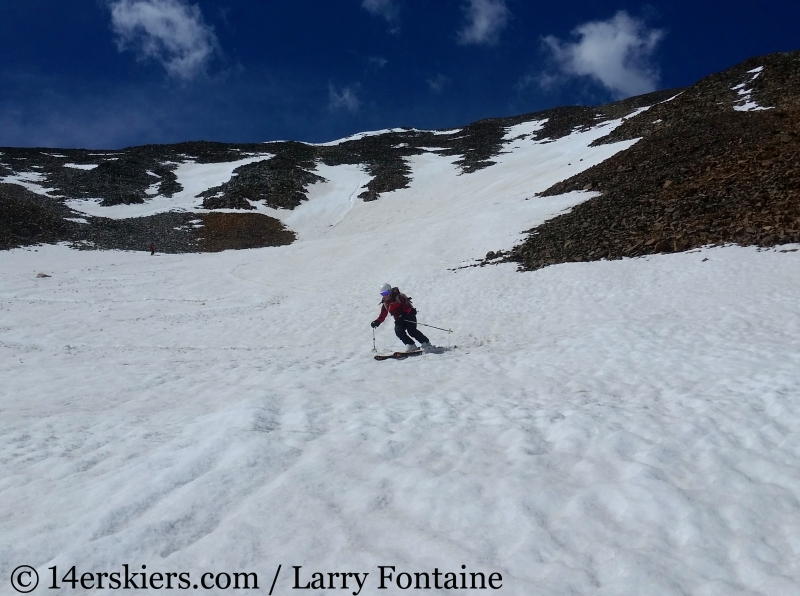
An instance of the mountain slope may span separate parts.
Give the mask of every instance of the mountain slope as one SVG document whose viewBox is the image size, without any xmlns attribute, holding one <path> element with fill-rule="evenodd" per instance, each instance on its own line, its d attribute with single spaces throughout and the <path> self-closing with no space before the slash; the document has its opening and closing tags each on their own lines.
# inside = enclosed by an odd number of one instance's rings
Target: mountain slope
<svg viewBox="0 0 800 596">
<path fill-rule="evenodd" d="M 766 247 L 800 241 L 800 52 L 753 58 L 725 72 L 703 79 L 674 98 L 630 119 L 597 143 L 642 138 L 634 146 L 604 162 L 547 189 L 541 197 L 579 190 L 595 190 L 603 194 L 537 228 L 526 242 L 515 249 L 510 257 L 528 270 L 556 263 L 689 250 L 703 245 L 733 243 Z"/>
<path fill-rule="evenodd" d="M 184 146 L 209 153 L 153 159 L 175 176 L 144 174 L 146 199 L 106 205 L 90 196 L 59 199 L 43 194 L 52 182 L 15 162 L 14 198 L 34 223 L 95 228 L 101 219 L 122 235 L 150 222 L 199 241 L 217 218 L 278 220 L 294 240 L 266 248 L 195 254 L 178 245 L 174 254 L 113 250 L 74 250 L 62 245 L 31 246 L 0 252 L 0 594 L 13 593 L 7 579 L 18 565 L 32 565 L 42 577 L 38 593 L 75 566 L 76 575 L 125 572 L 186 573 L 198 586 L 204 574 L 255 573 L 262 593 L 276 579 L 275 594 L 294 591 L 294 568 L 303 586 L 312 573 L 368 573 L 361 595 L 379 593 L 380 566 L 395 566 L 393 573 L 500 573 L 503 595 L 783 595 L 799 593 L 800 477 L 800 253 L 732 246 L 708 247 L 679 254 L 565 264 L 520 275 L 517 262 L 476 268 L 474 256 L 525 242 L 525 233 L 583 205 L 593 194 L 582 190 L 544 196 L 546 189 L 636 149 L 635 137 L 603 143 L 637 107 L 596 119 L 584 108 L 562 110 L 548 118 L 476 126 L 492 143 L 462 154 L 434 144 L 402 158 L 409 180 L 369 201 L 360 198 L 377 176 L 361 163 L 294 163 L 314 177 L 294 208 L 275 208 L 243 197 L 252 210 L 203 210 L 203 200 L 237 194 L 235 169 L 294 196 L 298 188 L 264 165 L 278 149 L 246 155 L 213 145 Z M 377 364 L 371 349 L 387 352 L 401 347 L 389 323 L 372 330 L 384 281 L 411 294 L 421 322 L 453 330 L 424 329 L 443 353 Z M 327 147 L 357 142 L 378 147 L 384 134 L 365 134 Z M 566 134 L 546 133 L 559 122 Z"/>
<path fill-rule="evenodd" d="M 68 216 L 85 219 L 85 225 L 59 232 L 51 227 L 39 236 L 7 231 L 0 237 L 5 248 L 55 239 L 72 242 L 81 248 L 130 249 L 137 245 L 143 251 L 154 241 L 163 252 L 191 252 L 205 249 L 194 234 L 175 234 L 175 214 L 164 215 L 170 211 L 192 212 L 202 221 L 206 212 L 217 210 L 239 212 L 227 218 L 258 229 L 276 226 L 263 216 L 274 217 L 274 210 L 292 211 L 307 199 L 309 187 L 325 181 L 315 172 L 321 167 L 358 166 L 370 176 L 356 197 L 368 202 L 408 186 L 414 174 L 408 160 L 429 153 L 453 158 L 460 172 L 466 176 L 495 164 L 500 153 L 514 150 L 506 132 L 526 122 L 533 124 L 529 138 L 541 142 L 563 139 L 574 130 L 606 125 L 638 108 L 668 97 L 672 92 L 663 91 L 595 108 L 569 107 L 512 117 L 483 120 L 452 131 L 423 131 L 404 129 L 366 133 L 331 143 L 315 145 L 293 142 L 276 142 L 244 145 L 198 142 L 159 146 L 152 145 L 116 151 L 0 148 L 0 204 L 14 200 L 2 183 L 17 185 L 52 199 L 53 212 L 65 217 L 63 205 L 73 210 Z M 121 230 L 115 234 L 94 233 L 94 228 Z M 265 247 L 284 241 L 267 235 Z M 256 238 L 240 247 L 259 245 Z M 148 222 L 132 220 L 147 215 Z M 236 247 L 235 240 L 225 246 Z"/>
</svg>

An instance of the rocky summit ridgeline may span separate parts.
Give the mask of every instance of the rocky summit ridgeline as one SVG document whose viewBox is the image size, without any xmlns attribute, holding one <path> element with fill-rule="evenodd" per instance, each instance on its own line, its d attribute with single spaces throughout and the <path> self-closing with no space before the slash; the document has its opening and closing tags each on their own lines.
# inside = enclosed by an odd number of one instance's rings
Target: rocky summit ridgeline
<svg viewBox="0 0 800 596">
<path fill-rule="evenodd" d="M 524 269 L 531 270 L 558 263 L 638 256 L 655 253 L 684 251 L 702 246 L 732 243 L 765 247 L 800 242 L 800 51 L 753 58 L 726 71 L 705 78 L 673 98 L 632 117 L 595 144 L 640 138 L 632 147 L 595 166 L 546 190 L 542 195 L 554 195 L 576 190 L 596 191 L 601 194 L 535 228 L 525 242 L 507 253 L 490 256 L 519 262 Z"/>
<path fill-rule="evenodd" d="M 407 187 L 411 174 L 406 158 L 428 152 L 455 157 L 463 176 L 494 165 L 493 158 L 503 151 L 508 127 L 530 121 L 545 121 L 532 138 L 544 142 L 634 113 L 638 108 L 651 106 L 629 117 L 597 144 L 640 138 L 632 147 L 540 193 L 553 195 L 576 190 L 595 193 L 591 199 L 531 230 L 523 245 L 487 254 L 490 262 L 515 261 L 524 269 L 536 269 L 551 264 L 686 250 L 703 245 L 731 243 L 771 246 L 800 240 L 800 51 L 754 58 L 685 89 L 661 91 L 597 107 L 565 107 L 513 117 L 486 119 L 452 131 L 393 130 L 379 134 L 356 135 L 337 143 L 318 145 L 295 142 L 236 144 L 201 142 L 144 146 L 108 151 L 34 148 L 0 148 L 0 249 L 66 241 L 79 249 L 146 250 L 152 241 L 163 252 L 201 252 L 288 244 L 296 237 L 276 219 L 254 211 L 257 204 L 290 211 L 306 200 L 309 186 L 323 179 L 315 171 L 315 165 L 360 164 L 372 177 L 359 197 L 365 201 L 378 200 L 383 193 Z M 185 191 L 175 173 L 180 163 L 217 164 L 237 162 L 251 156 L 252 161 L 234 169 L 235 177 L 195 195 L 206 212 L 175 211 L 115 219 L 86 215 L 69 208 L 72 200 L 91 199 L 103 206 L 141 205 Z"/>
<path fill-rule="evenodd" d="M 145 250 L 153 241 L 161 252 L 198 252 L 285 244 L 294 240 L 294 234 L 275 219 L 253 211 L 258 203 L 272 208 L 292 210 L 306 200 L 307 186 L 324 179 L 313 172 L 317 162 L 328 166 L 359 164 L 372 176 L 359 198 L 365 201 L 377 200 L 381 194 L 407 187 L 411 173 L 406 157 L 431 152 L 453 157 L 461 173 L 468 174 L 493 165 L 492 158 L 502 152 L 507 127 L 529 121 L 547 119 L 542 128 L 534 133 L 533 139 L 544 140 L 566 136 L 577 128 L 583 128 L 616 118 L 675 94 L 661 91 L 596 108 L 566 107 L 519 116 L 482 120 L 451 131 L 421 131 L 413 129 L 396 129 L 378 134 L 355 135 L 340 142 L 318 145 L 290 141 L 253 144 L 191 142 L 169 145 L 148 145 L 108 151 L 30 148 L 0 148 L 0 248 L 66 241 L 80 249 Z M 175 211 L 147 216 L 118 219 L 88 216 L 70 209 L 69 200 L 94 199 L 104 206 L 147 204 L 157 196 L 170 198 L 183 189 L 174 171 L 181 163 L 214 164 L 233 162 L 256 156 L 265 158 L 236 168 L 229 181 L 200 192 L 195 198 L 202 198 L 202 207 L 212 213 Z M 209 217 L 216 210 L 226 210 L 225 217 Z M 34 192 L 23 185 L 34 181 Z"/>
</svg>

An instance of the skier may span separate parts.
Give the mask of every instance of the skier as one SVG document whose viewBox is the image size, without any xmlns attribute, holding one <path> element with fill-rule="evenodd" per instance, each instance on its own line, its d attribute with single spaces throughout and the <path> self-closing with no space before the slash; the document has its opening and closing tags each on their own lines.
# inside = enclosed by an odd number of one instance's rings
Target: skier
<svg viewBox="0 0 800 596">
<path fill-rule="evenodd" d="M 150 247 L 151 255 L 152 256 L 154 255 L 156 248 L 155 250 L 155 245 L 151 243 Z"/>
<path fill-rule="evenodd" d="M 428 338 L 417 329 L 416 315 L 417 311 L 411 304 L 411 299 L 400 292 L 398 288 L 386 283 L 381 286 L 380 292 L 383 297 L 381 301 L 381 311 L 379 317 L 370 324 L 375 329 L 384 321 L 389 313 L 395 318 L 395 334 L 406 346 L 406 351 L 411 352 L 418 349 L 411 337 L 419 341 L 423 350 L 428 351 L 432 348 Z"/>
</svg>

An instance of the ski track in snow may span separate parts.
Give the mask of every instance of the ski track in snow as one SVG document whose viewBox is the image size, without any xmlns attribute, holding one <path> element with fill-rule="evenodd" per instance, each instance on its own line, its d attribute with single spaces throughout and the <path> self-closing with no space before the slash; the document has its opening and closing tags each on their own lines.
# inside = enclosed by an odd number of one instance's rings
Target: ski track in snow
<svg viewBox="0 0 800 596">
<path fill-rule="evenodd" d="M 275 212 L 300 235 L 293 245 L 268 249 L 149 257 L 149 253 L 72 251 L 60 245 L 0 253 L 0 594 L 12 593 L 6 579 L 17 565 L 34 565 L 48 585 L 47 567 L 117 572 L 123 563 L 163 572 L 256 571 L 263 592 L 279 562 L 285 566 L 275 592 L 290 592 L 292 564 L 310 572 L 369 571 L 362 594 L 376 594 L 378 565 L 395 565 L 398 572 L 477 571 L 502 573 L 504 595 L 604 594 L 793 595 L 800 592 L 800 325 L 800 254 L 731 247 L 621 261 L 566 264 L 520 275 L 512 265 L 452 269 L 493 249 L 508 248 L 530 227 L 584 200 L 590 192 L 537 199 L 535 193 L 629 145 L 587 147 L 606 127 L 547 144 L 517 137 L 493 167 L 460 177 L 451 159 L 433 154 L 411 157 L 412 184 L 368 204 L 355 198 L 370 177 L 355 166 L 317 169 L 329 181 L 313 185 L 309 201 L 293 212 Z M 420 321 L 455 329 L 452 336 L 422 327 L 436 344 L 457 348 L 404 361 L 374 362 L 369 322 L 378 314 L 378 286 L 388 280 L 413 296 Z M 381 353 L 400 347 L 388 324 L 376 333 Z"/>
</svg>

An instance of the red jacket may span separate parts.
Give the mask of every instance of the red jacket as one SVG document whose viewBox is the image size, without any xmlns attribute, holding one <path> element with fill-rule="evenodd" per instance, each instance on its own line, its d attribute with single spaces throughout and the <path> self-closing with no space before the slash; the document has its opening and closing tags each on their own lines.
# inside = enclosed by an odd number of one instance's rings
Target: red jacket
<svg viewBox="0 0 800 596">
<path fill-rule="evenodd" d="M 379 316 L 376 320 L 379 324 L 384 321 L 389 313 L 396 319 L 405 315 L 409 314 L 414 310 L 409 298 L 400 292 L 398 288 L 394 287 L 389 295 L 383 298 L 381 302 L 381 311 Z"/>
</svg>

